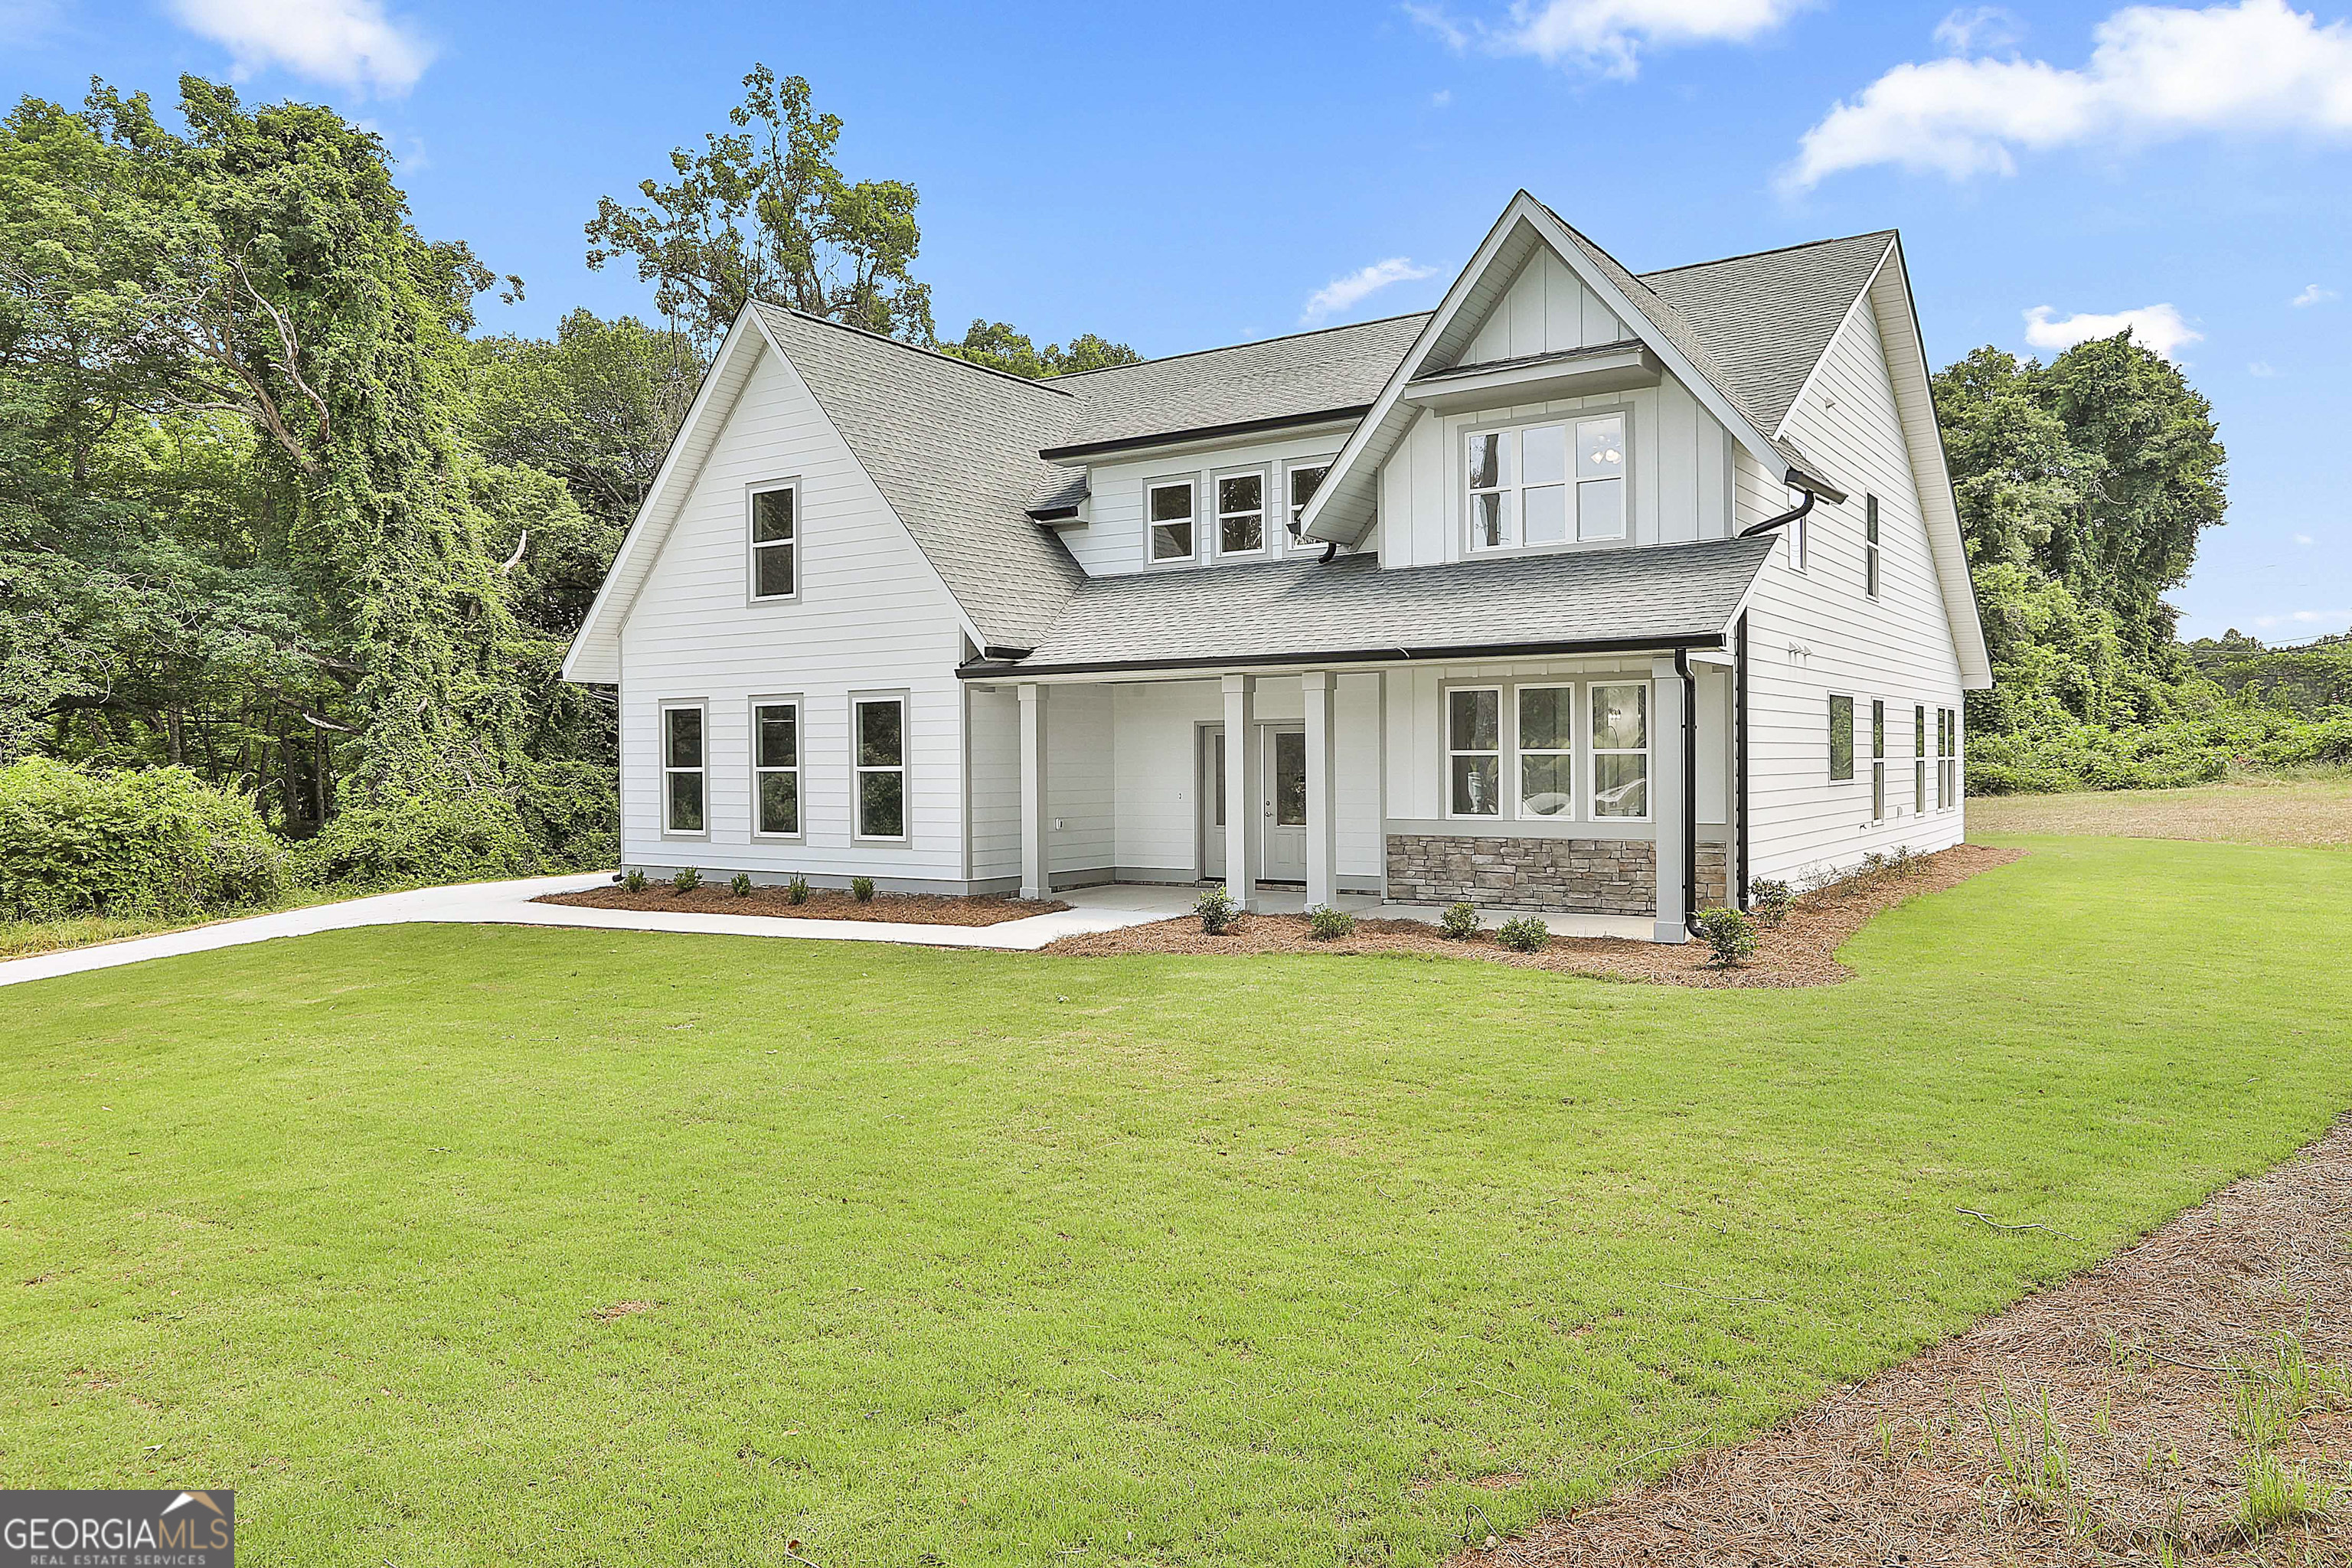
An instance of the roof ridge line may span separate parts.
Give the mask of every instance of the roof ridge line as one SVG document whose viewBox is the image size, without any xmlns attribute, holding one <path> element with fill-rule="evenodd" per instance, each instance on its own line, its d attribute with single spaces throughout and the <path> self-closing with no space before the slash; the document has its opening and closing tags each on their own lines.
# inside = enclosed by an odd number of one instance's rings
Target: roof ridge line
<svg viewBox="0 0 2352 1568">
<path fill-rule="evenodd" d="M 1419 310 L 1275 335 L 1264 338 L 1218 345 L 1138 361 L 1128 364 L 1100 366 L 1045 379 L 1048 382 L 1064 381 L 1167 363 L 1182 359 L 1338 331 L 1353 330 L 1431 314 L 1431 310 Z"/>
<path fill-rule="evenodd" d="M 756 298 L 752 302 L 761 310 L 777 311 L 814 324 L 834 329 L 1020 385 L 1071 399 L 1076 395 L 1044 381 L 1023 376 L 938 350 L 881 334 L 861 327 Z"/>
<path fill-rule="evenodd" d="M 1723 265 L 1732 262 L 1885 236 L 1891 237 L 1899 234 L 1899 229 L 1889 228 L 1831 237 L 1731 255 L 1634 274 L 1637 278 L 1644 279 L 1677 272 Z"/>
</svg>

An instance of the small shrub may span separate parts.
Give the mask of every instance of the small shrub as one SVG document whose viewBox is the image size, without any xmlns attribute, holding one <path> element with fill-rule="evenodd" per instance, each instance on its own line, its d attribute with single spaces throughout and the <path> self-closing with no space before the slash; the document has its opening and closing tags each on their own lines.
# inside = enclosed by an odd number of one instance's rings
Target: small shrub
<svg viewBox="0 0 2352 1568">
<path fill-rule="evenodd" d="M 875 884 L 870 877 L 860 876 L 851 879 L 851 891 L 854 899 L 860 903 L 872 901 L 875 892 Z"/>
<path fill-rule="evenodd" d="M 1549 943 L 1550 932 L 1541 917 L 1530 914 L 1513 917 L 1505 921 L 1497 930 L 1496 940 L 1502 945 L 1514 951 L 1531 953 L 1542 951 Z"/>
<path fill-rule="evenodd" d="M 621 879 L 625 889 L 634 894 L 645 891 L 648 884 L 648 879 L 645 872 L 640 868 L 631 868 Z"/>
<path fill-rule="evenodd" d="M 1888 864 L 1893 873 L 1900 879 L 1908 879 L 1916 875 L 1926 857 L 1915 853 L 1908 845 L 1897 847 Z"/>
<path fill-rule="evenodd" d="M 0 918 L 48 920 L 96 915 L 185 915 L 274 902 L 282 890 L 285 853 L 260 819 L 250 797 L 215 789 L 184 768 L 143 768 L 96 773 L 37 755 L 0 769 Z"/>
<path fill-rule="evenodd" d="M 1195 901 L 1194 912 L 1201 920 L 1203 931 L 1208 934 L 1222 934 L 1228 931 L 1240 912 L 1237 905 L 1224 887 L 1220 885 L 1203 891 Z"/>
<path fill-rule="evenodd" d="M 1777 929 L 1786 918 L 1794 899 L 1793 889 L 1787 881 L 1759 878 L 1750 881 L 1749 899 L 1752 912 L 1765 928 Z"/>
<path fill-rule="evenodd" d="M 1476 907 L 1466 901 L 1457 901 L 1449 906 L 1441 918 L 1440 926 L 1444 934 L 1453 940 L 1465 941 L 1474 937 L 1481 929 L 1481 916 Z"/>
<path fill-rule="evenodd" d="M 682 895 L 694 891 L 701 887 L 703 880 L 700 871 L 695 868 L 686 868 L 678 870 L 672 879 L 672 884 L 676 893 Z"/>
<path fill-rule="evenodd" d="M 1318 904 L 1307 911 L 1311 934 L 1318 941 L 1331 941 L 1353 935 L 1358 922 L 1354 915 L 1325 904 Z"/>
<path fill-rule="evenodd" d="M 1893 864 L 1885 854 L 1873 850 L 1865 853 L 1852 879 L 1859 887 L 1874 886 L 1884 879 Z"/>
<path fill-rule="evenodd" d="M 1736 966 L 1757 951 L 1759 942 L 1755 922 L 1746 914 L 1735 909 L 1718 907 L 1701 910 L 1695 919 L 1696 929 L 1711 951 L 1715 964 L 1723 967 Z"/>
<path fill-rule="evenodd" d="M 810 886 L 804 876 L 794 875 L 790 880 L 786 889 L 786 901 L 793 905 L 802 905 L 807 903 L 810 894 Z"/>
<path fill-rule="evenodd" d="M 732 896 L 738 899 L 746 899 L 751 895 L 753 889 L 752 879 L 748 873 L 738 872 L 730 879 L 729 886 Z"/>
</svg>

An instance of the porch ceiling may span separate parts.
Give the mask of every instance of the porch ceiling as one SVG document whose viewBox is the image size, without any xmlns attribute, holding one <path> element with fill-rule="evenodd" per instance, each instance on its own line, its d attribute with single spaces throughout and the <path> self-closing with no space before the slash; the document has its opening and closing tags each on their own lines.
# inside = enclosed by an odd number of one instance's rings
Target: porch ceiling
<svg viewBox="0 0 2352 1568">
<path fill-rule="evenodd" d="M 1000 679 L 1033 675 L 1238 666 L 1384 661 L 1429 657 L 1717 647 L 1775 545 L 1769 536 L 1664 546 L 1580 551 L 1387 571 L 1370 555 L 1133 574 L 1088 579 L 1027 658 L 975 662 L 961 669 L 966 678 Z"/>
</svg>

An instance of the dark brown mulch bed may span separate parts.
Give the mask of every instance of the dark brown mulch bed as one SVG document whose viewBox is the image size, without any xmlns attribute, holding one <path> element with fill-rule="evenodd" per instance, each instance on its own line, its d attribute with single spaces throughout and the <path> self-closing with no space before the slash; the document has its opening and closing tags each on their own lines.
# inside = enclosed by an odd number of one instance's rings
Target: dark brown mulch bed
<svg viewBox="0 0 2352 1568">
<path fill-rule="evenodd" d="M 1705 945 L 1669 946 L 1631 940 L 1555 938 L 1538 953 L 1518 953 L 1497 945 L 1491 928 L 1467 942 L 1453 941 L 1425 922 L 1400 919 L 1360 920 L 1355 935 L 1328 942 L 1315 940 L 1304 916 L 1244 915 L 1224 935 L 1207 935 L 1194 917 L 1060 939 L 1042 950 L 1049 953 L 1097 956 L 1139 953 L 1202 954 L 1419 952 L 1627 980 L 1699 986 L 1785 987 L 1836 984 L 1852 974 L 1835 957 L 1836 949 L 1874 916 L 1913 897 L 1949 888 L 1982 871 L 2021 858 L 2019 850 L 1965 845 L 1916 861 L 1908 873 L 1846 882 L 1799 898 L 1779 929 L 1760 931 L 1759 952 L 1739 967 L 1715 966 Z"/>
<path fill-rule="evenodd" d="M 2352 1499 L 2344 1496 L 2352 1443 L 2352 1118 L 2293 1160 L 2229 1188 L 2107 1262 L 1824 1403 L 1762 1438 L 1691 1459 L 1665 1478 L 1513 1540 L 1464 1552 L 1454 1568 L 1982 1568 L 2026 1563 L 2079 1568 L 2117 1563 L 2352 1563 Z M 2260 1389 L 2272 1410 L 2296 1408 L 2271 1427 L 2270 1462 L 2338 1492 L 2321 1513 L 2251 1531 L 2243 1517 L 2252 1450 L 2235 1403 L 2240 1389 Z M 2285 1335 L 2320 1368 L 2306 1399 L 2290 1400 L 2280 1358 Z"/>
<path fill-rule="evenodd" d="M 634 894 L 619 884 L 576 892 L 545 895 L 533 901 L 646 912 L 686 912 L 842 921 L 934 924 L 972 927 L 987 926 L 1070 908 L 1061 901 L 1032 901 L 1000 896 L 959 896 L 877 892 L 869 901 L 859 902 L 845 890 L 812 890 L 805 904 L 791 904 L 783 886 L 755 885 L 747 897 L 736 897 L 725 882 L 708 882 L 686 894 L 661 881 Z"/>
</svg>

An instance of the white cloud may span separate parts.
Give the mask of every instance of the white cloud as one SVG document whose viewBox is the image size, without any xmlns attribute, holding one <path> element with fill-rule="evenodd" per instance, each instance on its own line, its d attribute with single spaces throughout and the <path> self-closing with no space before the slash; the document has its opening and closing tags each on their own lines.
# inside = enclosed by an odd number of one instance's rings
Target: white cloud
<svg viewBox="0 0 2352 1568">
<path fill-rule="evenodd" d="M 2000 5 L 1980 5 L 1951 12 L 1935 27 L 1934 39 L 1950 53 L 1966 54 L 1980 49 L 2004 48 L 2014 45 L 2024 36 L 2024 24 L 2012 13 Z"/>
<path fill-rule="evenodd" d="M 386 16 L 379 0 L 170 0 L 171 10 L 187 29 L 228 47 L 240 76 L 275 65 L 310 79 L 396 95 L 415 86 L 435 53 L 412 25 Z"/>
<path fill-rule="evenodd" d="M 1802 190 L 1835 173 L 1883 163 L 1959 179 L 1984 174 L 2014 174 L 2017 153 L 2092 142 L 2130 145 L 2205 132 L 2341 134 L 2352 131 L 2352 26 L 2340 20 L 2323 26 L 2279 0 L 2242 0 L 2205 9 L 2137 5 L 2116 12 L 2096 26 L 2090 62 L 2079 70 L 2023 58 L 1956 58 L 1895 66 L 1850 100 L 1841 100 L 1806 133 L 1783 184 Z"/>
<path fill-rule="evenodd" d="M 2303 533 L 2293 534 L 2294 542 L 2301 546 L 2310 546 L 2316 542 L 2313 535 Z"/>
<path fill-rule="evenodd" d="M 1453 96 L 1450 89 L 1439 89 L 1431 95 L 1430 103 L 1433 108 L 1444 109 L 1451 105 Z"/>
<path fill-rule="evenodd" d="M 2080 313 L 2059 319 L 2053 306 L 2040 306 L 2023 312 L 2025 341 L 2032 347 L 2059 352 L 2092 339 L 2110 337 L 2129 328 L 2136 342 L 2169 361 L 2176 348 L 2203 339 L 2171 303 L 2160 303 L 2108 313 Z"/>
<path fill-rule="evenodd" d="M 1384 259 L 1333 280 L 1308 298 L 1300 321 L 1308 325 L 1349 308 L 1373 293 L 1399 282 L 1414 280 L 1433 276 L 1439 268 L 1414 265 L 1409 258 L 1400 257 Z"/>
<path fill-rule="evenodd" d="M 2305 308 L 2339 298 L 2337 291 L 2315 282 L 2309 285 L 2289 300 L 2290 307 Z"/>
<path fill-rule="evenodd" d="M 2285 614 L 2263 616 L 2254 618 L 2253 624 L 2259 630 L 2285 625 L 2305 626 L 2323 625 L 2332 626 L 2341 622 L 2352 621 L 2352 609 L 2333 610 L 2299 610 Z"/>
<path fill-rule="evenodd" d="M 1815 0 L 1515 0 L 1501 23 L 1458 22 L 1438 5 L 1408 2 L 1403 10 L 1458 51 L 1475 47 L 1495 54 L 1526 56 L 1621 78 L 1634 76 L 1643 49 L 1710 43 L 1746 43 L 1777 28 Z"/>
<path fill-rule="evenodd" d="M 2249 363 L 2247 372 L 2254 377 L 2265 379 L 2275 378 L 2280 373 L 2266 361 L 2256 361 Z"/>
</svg>

